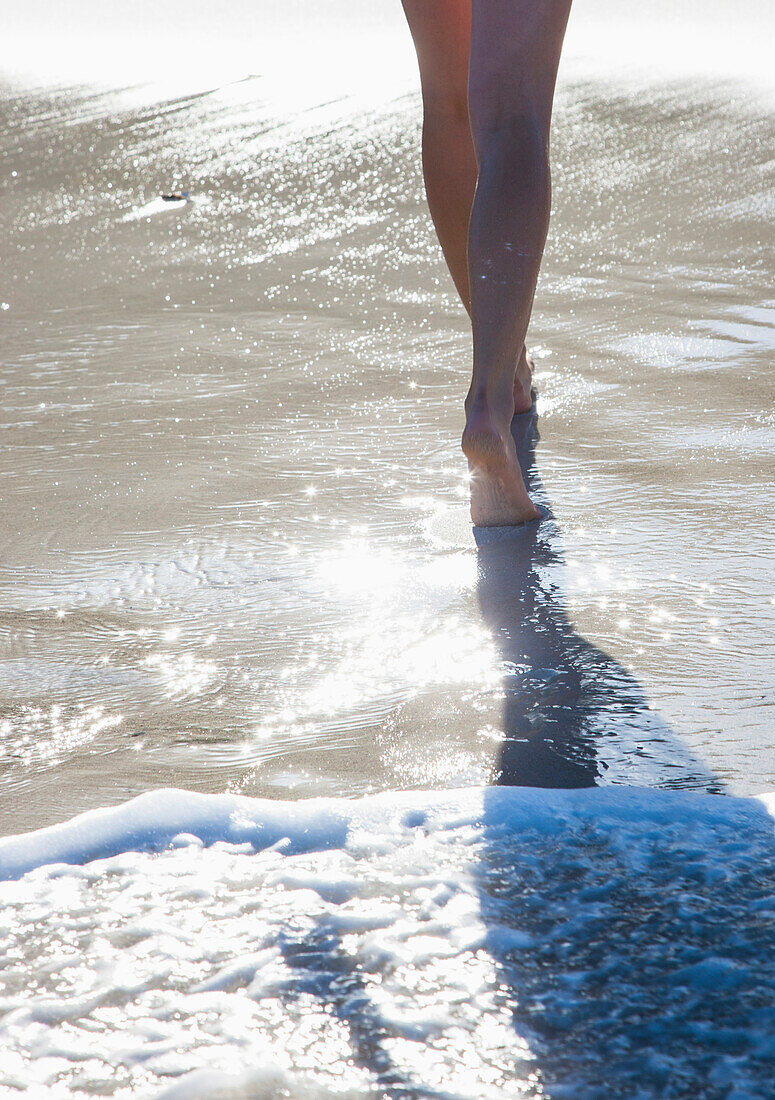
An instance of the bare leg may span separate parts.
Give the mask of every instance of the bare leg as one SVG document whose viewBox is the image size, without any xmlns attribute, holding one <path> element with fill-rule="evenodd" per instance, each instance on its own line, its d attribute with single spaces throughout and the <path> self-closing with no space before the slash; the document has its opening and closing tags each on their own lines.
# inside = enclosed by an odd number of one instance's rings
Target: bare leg
<svg viewBox="0 0 775 1100">
<path fill-rule="evenodd" d="M 471 29 L 471 0 L 402 0 L 419 60 L 423 105 L 423 169 L 429 208 L 450 273 L 466 310 L 470 312 L 470 299 L 467 254 L 468 223 L 477 181 L 477 165 L 469 123 L 468 106 L 468 77 Z"/>
<path fill-rule="evenodd" d="M 471 0 L 402 0 L 418 54 L 423 100 L 423 170 L 429 207 L 446 262 L 464 307 L 471 313 L 468 264 L 468 240 L 469 220 L 476 187 L 478 170 L 469 120 L 468 83 L 471 34 Z M 518 356 L 513 388 L 514 412 L 526 411 L 531 404 L 532 363 L 523 345 Z"/>
<path fill-rule="evenodd" d="M 468 251 L 474 354 L 472 383 L 466 401 L 467 420 L 462 442 L 472 473 L 472 519 L 480 525 L 514 524 L 539 516 L 526 491 L 509 431 L 513 410 L 514 365 L 523 349 L 548 227 L 550 203 L 549 132 L 555 81 L 571 0 L 473 0 L 469 87 L 470 122 L 479 169 L 478 183 L 470 221 Z"/>
</svg>

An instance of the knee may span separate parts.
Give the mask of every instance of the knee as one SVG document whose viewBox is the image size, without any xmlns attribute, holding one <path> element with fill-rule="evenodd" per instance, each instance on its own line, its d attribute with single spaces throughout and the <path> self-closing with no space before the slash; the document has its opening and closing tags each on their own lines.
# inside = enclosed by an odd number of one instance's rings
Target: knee
<svg viewBox="0 0 775 1100">
<path fill-rule="evenodd" d="M 548 149 L 543 130 L 534 114 L 527 112 L 505 116 L 486 128 L 478 129 L 474 137 L 475 150 L 478 166 L 478 184 L 475 205 L 476 216 L 493 208 L 498 209 L 498 203 L 507 202 L 512 210 L 527 211 L 534 230 L 547 231 L 550 208 L 551 184 Z"/>
<path fill-rule="evenodd" d="M 543 123 L 539 113 L 529 102 L 506 111 L 489 112 L 485 117 L 472 115 L 471 126 L 473 139 L 480 170 L 491 166 L 496 169 L 511 166 L 521 173 L 537 179 L 548 173 L 549 165 L 548 142 L 548 129 Z"/>
<path fill-rule="evenodd" d="M 454 86 L 436 82 L 429 86 L 423 85 L 423 110 L 425 121 L 437 121 L 447 126 L 464 126 L 469 129 L 469 113 L 467 88 Z"/>
</svg>

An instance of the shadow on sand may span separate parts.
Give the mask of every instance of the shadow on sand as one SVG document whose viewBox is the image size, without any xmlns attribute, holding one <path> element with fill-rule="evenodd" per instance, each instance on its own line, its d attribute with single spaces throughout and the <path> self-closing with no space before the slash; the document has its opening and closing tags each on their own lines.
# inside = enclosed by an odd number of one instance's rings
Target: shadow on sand
<svg viewBox="0 0 775 1100">
<path fill-rule="evenodd" d="M 775 1059 L 775 848 L 772 819 L 758 800 L 719 796 L 722 787 L 649 707 L 637 681 L 614 660 L 576 634 L 563 609 L 557 530 L 547 510 L 547 519 L 523 528 L 476 530 L 480 604 L 507 668 L 499 782 L 485 791 L 481 831 L 469 870 L 485 932 L 483 948 L 497 976 L 487 1014 L 504 1021 L 514 1040 L 481 1052 L 490 1096 L 499 1081 L 504 1096 L 586 1100 L 772 1100 Z M 281 942 L 282 958 L 294 974 L 294 990 L 320 1000 L 347 1026 L 353 1061 L 371 1073 L 379 1096 L 394 1100 L 449 1099 L 463 1094 L 429 1086 L 401 1068 L 393 1054 L 396 1035 L 371 995 L 381 976 L 367 973 L 326 919 L 318 927 Z M 534 496 L 542 497 L 533 463 L 534 415 L 516 416 L 513 427 L 523 467 Z"/>
<path fill-rule="evenodd" d="M 525 793 L 526 806 L 516 808 L 496 786 L 485 793 L 485 845 L 477 871 L 488 949 L 501 974 L 502 1006 L 511 1013 L 516 1038 L 532 1052 L 534 1089 L 520 1094 L 577 1100 L 771 1099 L 775 1067 L 775 847 L 772 818 L 757 800 L 719 797 L 724 787 L 649 706 L 637 681 L 615 661 L 575 633 L 563 608 L 558 530 L 546 508 L 546 518 L 523 528 L 476 530 L 480 605 L 507 667 L 499 784 L 546 789 Z M 535 414 L 514 417 L 512 428 L 525 478 L 535 499 L 545 499 L 534 465 Z M 503 929 L 517 929 L 530 939 L 530 948 L 511 949 Z"/>
<path fill-rule="evenodd" d="M 526 484 L 544 512 L 544 519 L 521 527 L 473 528 L 477 546 L 479 603 L 507 671 L 504 680 L 505 700 L 499 782 L 505 785 L 568 789 L 595 786 L 611 766 L 613 780 L 647 786 L 696 788 L 720 794 L 722 787 L 710 771 L 694 758 L 658 714 L 650 709 L 640 685 L 626 669 L 575 632 L 564 609 L 560 536 L 545 497 L 535 464 L 536 417 L 534 411 L 513 417 L 512 431 Z"/>
</svg>

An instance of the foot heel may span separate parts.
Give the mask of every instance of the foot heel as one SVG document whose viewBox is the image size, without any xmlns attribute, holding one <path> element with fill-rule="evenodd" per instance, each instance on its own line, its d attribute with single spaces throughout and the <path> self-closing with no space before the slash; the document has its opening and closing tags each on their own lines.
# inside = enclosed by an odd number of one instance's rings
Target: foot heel
<svg viewBox="0 0 775 1100">
<path fill-rule="evenodd" d="M 496 469 L 503 466 L 507 459 L 504 443 L 498 434 L 493 431 L 474 430 L 464 432 L 461 443 L 463 452 L 472 464 L 486 470 Z"/>
</svg>

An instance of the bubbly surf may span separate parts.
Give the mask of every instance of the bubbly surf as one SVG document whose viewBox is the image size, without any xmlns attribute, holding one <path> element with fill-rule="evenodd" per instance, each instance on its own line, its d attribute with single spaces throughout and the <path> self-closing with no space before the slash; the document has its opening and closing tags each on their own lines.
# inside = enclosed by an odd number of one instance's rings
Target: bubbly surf
<svg viewBox="0 0 775 1100">
<path fill-rule="evenodd" d="M 92 811 L 64 824 L 0 842 L 1 874 L 20 878 L 3 886 L 6 990 L 2 1000 L 2 1086 L 39 1088 L 49 1095 L 94 1093 L 156 1097 L 393 1096 L 484 1098 L 500 1095 L 593 1097 L 608 1096 L 679 1096 L 686 1082 L 708 1081 L 706 1093 L 765 1098 L 771 1083 L 775 939 L 775 796 L 747 799 L 637 789 L 569 791 L 470 788 L 381 794 L 360 800 L 326 799 L 287 803 L 174 791 L 150 792 L 118 808 Z M 34 988 L 24 978 L 31 965 L 39 978 Z"/>
</svg>

